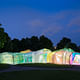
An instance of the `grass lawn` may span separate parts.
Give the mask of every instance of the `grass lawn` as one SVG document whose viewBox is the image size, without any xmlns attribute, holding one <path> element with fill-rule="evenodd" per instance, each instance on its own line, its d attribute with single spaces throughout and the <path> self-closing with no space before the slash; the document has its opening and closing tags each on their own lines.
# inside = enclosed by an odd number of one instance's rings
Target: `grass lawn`
<svg viewBox="0 0 80 80">
<path fill-rule="evenodd" d="M 48 80 L 46 79 L 51 80 L 80 80 L 80 72 L 76 71 L 69 71 L 55 70 L 26 70 L 24 71 L 18 71 L 8 72 L 0 73 L 0 80 Z M 51 68 L 53 67 L 58 68 L 71 68 L 75 66 L 69 65 L 63 65 L 49 64 L 41 64 L 37 63 L 35 64 L 23 64 L 13 65 L 16 66 L 23 66 L 21 67 L 26 66 L 24 67 L 28 66 L 29 68 L 29 66 L 34 67 L 43 67 L 46 68 L 44 67 Z M 9 68 L 10 66 L 11 65 L 5 64 L 0 64 L 0 70 Z"/>
<path fill-rule="evenodd" d="M 26 63 L 22 64 L 18 64 L 14 66 L 23 66 L 27 67 L 25 66 L 37 67 L 46 67 L 50 68 L 54 67 L 59 68 L 67 68 L 65 67 L 70 68 L 74 67 L 74 65 L 60 65 L 47 63 Z"/>
<path fill-rule="evenodd" d="M 10 68 L 10 65 L 8 64 L 0 64 L 0 70 L 2 70 Z"/>
<path fill-rule="evenodd" d="M 47 70 L 42 70 L 44 71 L 38 70 L 32 70 L 28 71 L 19 71 L 9 72 L 1 73 L 0 76 L 0 80 L 80 80 L 80 72 L 74 71 L 57 71 L 51 70 L 53 71 Z"/>
</svg>

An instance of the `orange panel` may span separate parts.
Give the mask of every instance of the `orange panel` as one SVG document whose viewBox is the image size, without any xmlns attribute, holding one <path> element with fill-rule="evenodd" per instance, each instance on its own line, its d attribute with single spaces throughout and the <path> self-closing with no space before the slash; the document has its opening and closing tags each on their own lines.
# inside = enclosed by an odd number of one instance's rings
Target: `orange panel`
<svg viewBox="0 0 80 80">
<path fill-rule="evenodd" d="M 52 63 L 57 64 L 63 64 L 63 53 L 66 51 L 59 51 L 55 53 L 52 58 Z"/>
</svg>

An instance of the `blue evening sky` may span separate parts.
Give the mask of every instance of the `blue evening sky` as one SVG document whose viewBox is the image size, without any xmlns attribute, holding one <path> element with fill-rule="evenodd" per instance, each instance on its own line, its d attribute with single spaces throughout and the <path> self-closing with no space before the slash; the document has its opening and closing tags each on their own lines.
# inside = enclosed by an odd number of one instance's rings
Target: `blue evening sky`
<svg viewBox="0 0 80 80">
<path fill-rule="evenodd" d="M 53 41 L 54 45 L 56 45 L 63 37 L 67 37 L 71 39 L 72 41 L 73 42 L 77 44 L 78 45 L 80 45 L 80 34 L 79 36 L 80 32 L 80 0 L 0 0 L 0 23 L 4 24 L 3 25 L 2 27 L 4 27 L 6 32 L 7 32 L 12 39 L 15 38 L 16 38 L 20 39 L 24 37 L 24 38 L 27 37 L 36 36 L 40 37 L 38 36 L 44 35 Z"/>
</svg>

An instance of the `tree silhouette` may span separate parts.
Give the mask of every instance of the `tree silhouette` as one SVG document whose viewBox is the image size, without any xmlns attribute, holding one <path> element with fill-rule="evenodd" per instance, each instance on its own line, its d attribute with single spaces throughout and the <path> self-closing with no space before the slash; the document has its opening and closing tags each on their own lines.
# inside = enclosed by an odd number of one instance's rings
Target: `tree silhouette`
<svg viewBox="0 0 80 80">
<path fill-rule="evenodd" d="M 31 42 L 31 50 L 35 51 L 39 49 L 40 49 L 40 44 L 39 40 L 37 36 L 32 36 L 30 40 Z"/>
<path fill-rule="evenodd" d="M 2 26 L 1 22 L 0 24 L 0 28 Z"/>
<path fill-rule="evenodd" d="M 10 40 L 10 38 L 6 32 L 4 32 L 4 28 L 0 28 L 0 52 L 4 51 L 5 44 L 9 42 Z"/>
<path fill-rule="evenodd" d="M 50 39 L 49 39 L 43 35 L 41 36 L 40 37 L 40 46 L 41 48 L 45 48 L 49 49 L 54 50 L 54 48 L 53 44 Z"/>
<path fill-rule="evenodd" d="M 57 45 L 57 49 L 68 48 L 70 48 L 74 50 L 75 51 L 79 52 L 79 48 L 76 44 L 71 42 L 71 39 L 65 37 L 61 40 L 60 41 Z"/>
<path fill-rule="evenodd" d="M 67 48 L 68 46 L 71 42 L 71 40 L 69 38 L 63 37 L 62 41 L 61 39 L 60 41 L 57 45 L 57 49 Z"/>
</svg>

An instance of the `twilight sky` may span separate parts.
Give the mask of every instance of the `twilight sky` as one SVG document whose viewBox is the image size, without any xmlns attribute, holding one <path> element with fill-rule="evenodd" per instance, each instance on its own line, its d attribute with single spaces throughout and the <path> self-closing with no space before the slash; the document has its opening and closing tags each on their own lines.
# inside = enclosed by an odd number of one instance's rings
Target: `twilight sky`
<svg viewBox="0 0 80 80">
<path fill-rule="evenodd" d="M 44 35 L 53 41 L 54 45 L 59 42 L 62 38 L 63 37 L 67 37 L 71 39 L 72 41 L 73 42 L 77 44 L 78 45 L 80 45 L 80 0 L 1 0 L 0 3 L 0 23 L 2 23 L 4 28 L 5 28 L 5 30 L 9 35 L 12 39 L 15 38 L 22 39 L 20 38 L 30 37 L 34 35 L 34 36 L 38 36 L 38 37 L 42 35 Z"/>
</svg>

